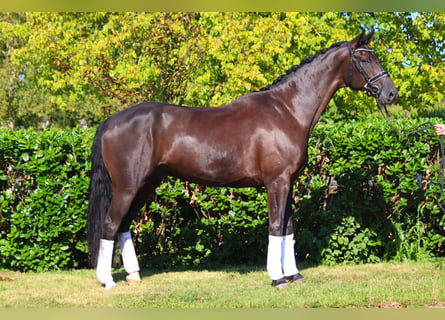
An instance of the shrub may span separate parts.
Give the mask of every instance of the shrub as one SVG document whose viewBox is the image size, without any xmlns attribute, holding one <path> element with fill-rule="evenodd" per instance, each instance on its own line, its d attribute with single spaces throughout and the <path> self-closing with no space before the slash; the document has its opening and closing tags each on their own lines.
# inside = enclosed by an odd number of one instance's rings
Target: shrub
<svg viewBox="0 0 445 320">
<path fill-rule="evenodd" d="M 441 186 L 437 182 L 439 144 L 437 135 L 431 130 L 405 136 L 393 130 L 385 120 L 375 119 L 364 122 L 334 123 L 318 123 L 309 142 L 309 164 L 294 186 L 294 223 L 297 259 L 316 263 L 362 263 L 386 260 L 417 260 L 444 255 L 444 216 L 437 205 L 436 196 L 443 202 Z M 80 268 L 87 266 L 87 251 L 85 233 L 90 164 L 89 157 L 94 130 L 47 130 L 39 133 L 30 129 L 21 131 L 0 130 L 0 268 L 41 271 L 49 269 Z M 163 268 L 168 267 L 225 264 L 264 264 L 266 258 L 268 219 L 265 188 L 210 188 L 169 178 L 158 188 L 155 196 L 139 214 L 133 226 L 137 252 L 144 266 Z M 398 120 L 395 125 L 404 130 L 419 125 L 423 120 Z"/>
<path fill-rule="evenodd" d="M 316 262 L 336 263 L 341 262 L 365 262 L 383 259 L 409 259 L 420 258 L 413 251 L 419 251 L 419 244 L 430 254 L 443 256 L 444 227 L 444 219 L 435 200 L 436 196 L 442 197 L 442 190 L 436 183 L 439 147 L 438 138 L 431 129 L 407 136 L 401 133 L 420 125 L 424 119 L 399 121 L 394 124 L 400 128 L 398 133 L 384 120 L 375 119 L 369 121 L 338 124 L 331 123 L 317 126 L 310 140 L 309 147 L 310 151 L 308 168 L 297 184 L 298 191 L 296 195 L 299 210 L 296 214 L 296 245 L 301 259 L 309 259 Z M 419 225 L 426 226 L 420 230 Z M 356 252 L 352 257 L 350 252 Z"/>
<path fill-rule="evenodd" d="M 0 266 L 13 269 L 41 271 L 51 269 L 82 267 L 86 265 L 85 217 L 87 201 L 90 141 L 92 137 L 92 131 L 74 130 L 70 131 L 50 130 L 37 133 L 30 129 L 13 132 L 0 129 L 0 191 Z"/>
</svg>

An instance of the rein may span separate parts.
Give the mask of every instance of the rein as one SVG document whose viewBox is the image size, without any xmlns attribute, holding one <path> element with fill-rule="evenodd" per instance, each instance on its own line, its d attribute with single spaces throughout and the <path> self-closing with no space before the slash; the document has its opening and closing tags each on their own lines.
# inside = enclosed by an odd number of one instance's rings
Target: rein
<svg viewBox="0 0 445 320">
<path fill-rule="evenodd" d="M 410 131 L 400 130 L 393 125 L 387 110 L 386 105 L 380 103 L 378 99 L 383 89 L 385 81 L 389 75 L 385 70 L 370 78 L 364 70 L 357 59 L 354 56 L 356 52 L 362 51 L 374 53 L 373 50 L 365 48 L 359 48 L 353 51 L 351 47 L 351 42 L 348 42 L 348 48 L 350 55 L 350 79 L 352 79 L 352 66 L 354 65 L 365 80 L 364 90 L 367 95 L 375 97 L 379 110 L 387 121 L 396 132 L 407 137 L 410 135 L 418 132 L 427 130 L 434 127 L 434 124 L 430 121 L 426 121 Z M 443 197 L 444 182 L 445 178 L 444 174 L 445 156 L 445 151 L 444 136 L 439 136 L 440 140 L 440 154 L 441 154 L 439 170 L 437 177 L 437 184 L 441 186 L 442 194 L 436 193 L 435 195 L 435 199 L 440 209 L 445 213 L 445 207 L 440 202 L 439 198 Z M 383 82 L 380 88 L 373 84 L 380 79 L 384 78 Z"/>
<path fill-rule="evenodd" d="M 441 135 L 439 136 L 440 142 L 440 165 L 438 171 L 439 171 L 437 177 L 437 184 L 441 186 L 442 194 L 441 192 L 440 196 L 443 196 L 444 182 L 445 177 L 444 174 L 445 156 L 444 141 L 444 137 L 445 136 Z M 405 136 L 409 136 L 411 134 L 426 130 L 434 127 L 433 123 L 429 121 L 423 123 L 413 130 L 404 133 Z M 445 208 L 440 202 L 439 198 L 440 198 L 438 193 L 435 194 L 435 199 L 438 205 L 442 212 L 445 212 Z"/>
<path fill-rule="evenodd" d="M 438 170 L 437 181 L 437 185 L 441 186 L 442 193 L 437 192 L 434 196 L 437 204 L 442 212 L 445 212 L 445 206 L 441 203 L 439 199 L 443 198 L 444 182 L 445 178 L 444 174 L 445 158 L 445 149 L 444 136 L 440 135 L 439 137 L 440 141 L 440 165 Z M 386 105 L 381 105 L 377 100 L 377 103 L 379 110 L 390 125 L 394 131 L 407 137 L 412 134 L 430 129 L 434 127 L 434 125 L 431 121 L 427 121 L 408 131 L 398 129 L 394 125 L 391 119 L 387 110 Z"/>
<path fill-rule="evenodd" d="M 442 193 L 437 192 L 434 196 L 437 204 L 443 213 L 445 211 L 445 206 L 440 202 L 440 198 L 443 198 L 444 182 L 445 178 L 444 174 L 445 164 L 445 152 L 444 135 L 439 135 L 440 143 L 440 163 L 437 176 L 437 185 L 441 186 Z M 386 113 L 386 117 L 387 121 L 392 127 L 395 131 L 407 137 L 412 134 L 430 129 L 434 127 L 434 125 L 431 121 L 427 121 L 410 130 L 411 131 L 400 130 L 396 128 L 389 117 L 389 115 L 385 105 L 384 104 L 384 109 Z M 382 109 L 380 104 L 378 104 L 379 110 L 383 113 Z"/>
</svg>

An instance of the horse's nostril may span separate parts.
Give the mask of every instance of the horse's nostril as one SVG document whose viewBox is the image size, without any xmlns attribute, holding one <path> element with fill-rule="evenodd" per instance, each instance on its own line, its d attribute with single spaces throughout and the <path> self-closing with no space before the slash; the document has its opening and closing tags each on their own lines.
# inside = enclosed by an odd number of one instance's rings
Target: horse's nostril
<svg viewBox="0 0 445 320">
<path fill-rule="evenodd" d="M 391 91 L 389 94 L 389 98 L 392 99 L 396 99 L 397 95 L 397 91 Z"/>
</svg>

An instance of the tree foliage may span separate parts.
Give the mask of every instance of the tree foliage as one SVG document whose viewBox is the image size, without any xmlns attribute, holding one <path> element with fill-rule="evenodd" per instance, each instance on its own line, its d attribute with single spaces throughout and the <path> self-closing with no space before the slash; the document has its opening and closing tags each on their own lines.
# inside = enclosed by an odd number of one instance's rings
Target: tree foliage
<svg viewBox="0 0 445 320">
<path fill-rule="evenodd" d="M 425 109 L 443 100 L 444 79 L 442 73 L 444 62 L 444 13 L 270 13 L 121 13 L 97 12 L 93 13 L 29 13 L 0 15 L 0 107 L 1 125 L 38 125 L 44 121 L 60 126 L 71 126 L 82 121 L 92 126 L 115 112 L 144 100 L 153 100 L 197 106 L 218 106 L 229 102 L 240 96 L 262 88 L 301 60 L 338 41 L 350 40 L 363 29 L 376 31 L 375 41 L 372 46 L 383 61 L 384 68 L 388 70 L 400 91 L 397 103 L 406 108 Z M 339 90 L 328 109 L 344 117 L 358 117 L 375 106 L 374 100 L 352 90 Z"/>
</svg>

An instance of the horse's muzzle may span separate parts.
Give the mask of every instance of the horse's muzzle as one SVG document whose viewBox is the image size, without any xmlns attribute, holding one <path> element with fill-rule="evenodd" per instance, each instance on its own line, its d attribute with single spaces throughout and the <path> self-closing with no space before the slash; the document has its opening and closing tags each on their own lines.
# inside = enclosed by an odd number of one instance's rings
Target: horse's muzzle
<svg viewBox="0 0 445 320">
<path fill-rule="evenodd" d="M 377 102 L 384 105 L 391 104 L 395 101 L 398 96 L 398 91 L 396 87 L 394 85 L 393 88 L 391 88 L 387 90 L 384 89 L 377 98 Z"/>
<path fill-rule="evenodd" d="M 378 103 L 384 105 L 391 104 L 395 101 L 398 96 L 398 91 L 393 82 L 391 78 L 388 75 L 382 82 L 382 87 L 380 88 L 375 96 Z"/>
</svg>

